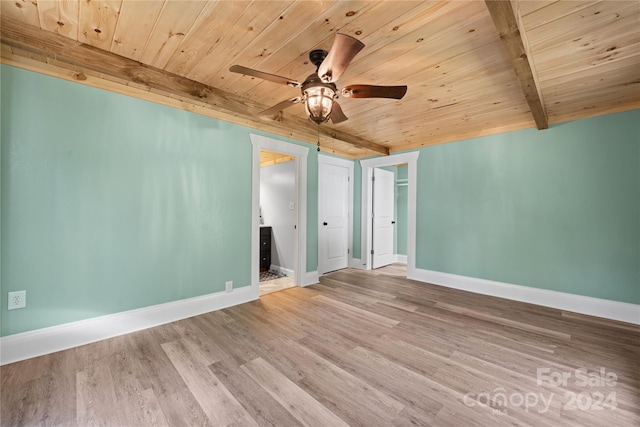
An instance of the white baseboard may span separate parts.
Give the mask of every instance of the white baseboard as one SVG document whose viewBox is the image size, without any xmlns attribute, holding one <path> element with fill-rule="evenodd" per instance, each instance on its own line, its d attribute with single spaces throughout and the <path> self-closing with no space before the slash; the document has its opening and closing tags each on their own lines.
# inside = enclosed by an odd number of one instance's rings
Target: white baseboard
<svg viewBox="0 0 640 427">
<path fill-rule="evenodd" d="M 300 286 L 305 287 L 310 285 L 319 283 L 319 274 L 317 270 L 310 272 L 305 272 L 302 278 L 302 282 Z"/>
<path fill-rule="evenodd" d="M 398 263 L 402 263 L 406 264 L 407 262 L 407 255 L 397 254 L 395 254 L 394 257 L 394 262 Z"/>
<path fill-rule="evenodd" d="M 167 323 L 251 301 L 259 298 L 250 285 L 234 289 L 231 293 L 220 292 L 142 308 L 59 325 L 22 333 L 6 336 L 0 338 L 0 365 L 11 363 L 75 347 L 156 326 Z"/>
<path fill-rule="evenodd" d="M 279 266 L 271 264 L 270 269 L 278 272 L 288 277 L 294 277 L 294 271 L 291 269 L 289 269 Z"/>
<path fill-rule="evenodd" d="M 443 286 L 513 300 L 594 316 L 635 324 L 640 324 L 640 305 L 615 301 L 519 285 L 505 283 L 416 268 L 408 272 L 408 278 L 411 279 Z"/>
</svg>

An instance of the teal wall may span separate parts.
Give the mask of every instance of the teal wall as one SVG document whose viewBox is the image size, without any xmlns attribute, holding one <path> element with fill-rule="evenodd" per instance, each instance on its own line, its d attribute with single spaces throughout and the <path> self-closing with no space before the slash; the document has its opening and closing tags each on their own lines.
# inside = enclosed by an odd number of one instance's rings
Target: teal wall
<svg viewBox="0 0 640 427">
<path fill-rule="evenodd" d="M 416 262 L 418 268 L 638 304 L 640 297 L 640 109 L 556 125 L 545 131 L 530 129 L 423 148 L 418 159 Z"/>
<path fill-rule="evenodd" d="M 251 187 L 251 156 L 250 131 L 301 145 L 309 145 L 190 113 L 3 65 L 1 69 L 1 280 L 1 336 L 117 312 L 222 291 L 226 280 L 233 280 L 235 287 L 250 285 Z M 308 202 L 307 271 L 317 269 L 317 188 L 317 153 L 310 149 L 308 171 Z M 27 289 L 27 309 L 7 311 L 7 291 Z"/>
</svg>

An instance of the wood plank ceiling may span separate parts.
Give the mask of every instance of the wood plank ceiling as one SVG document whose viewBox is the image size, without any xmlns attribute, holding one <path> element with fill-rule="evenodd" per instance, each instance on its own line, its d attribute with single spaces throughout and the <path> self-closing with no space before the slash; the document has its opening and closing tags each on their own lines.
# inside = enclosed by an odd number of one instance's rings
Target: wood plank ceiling
<svg viewBox="0 0 640 427">
<path fill-rule="evenodd" d="M 260 167 L 264 167 L 287 162 L 289 161 L 293 161 L 296 157 L 288 155 L 267 150 L 260 150 Z"/>
<path fill-rule="evenodd" d="M 2 62 L 169 105 L 315 144 L 318 129 L 306 119 L 303 106 L 297 104 L 273 118 L 257 117 L 256 113 L 285 99 L 297 96 L 300 90 L 229 72 L 230 65 L 238 64 L 301 81 L 315 70 L 307 55 L 313 48 L 329 50 L 336 32 L 354 36 L 366 44 L 337 83 L 339 87 L 349 84 L 408 85 L 408 94 L 401 100 L 340 98 L 348 122 L 322 125 L 320 139 L 323 149 L 352 159 L 529 127 L 543 129 L 555 123 L 640 107 L 640 1 L 631 1 L 372 1 L 277 1 L 12 0 L 1 2 Z"/>
</svg>

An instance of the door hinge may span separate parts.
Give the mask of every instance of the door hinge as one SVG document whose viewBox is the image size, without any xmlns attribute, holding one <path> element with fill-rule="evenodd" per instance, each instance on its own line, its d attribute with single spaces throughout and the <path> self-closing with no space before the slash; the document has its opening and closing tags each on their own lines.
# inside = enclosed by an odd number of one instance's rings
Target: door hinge
<svg viewBox="0 0 640 427">
<path fill-rule="evenodd" d="M 350 254 L 350 249 L 347 249 L 347 253 Z"/>
<path fill-rule="evenodd" d="M 374 253 L 374 251 L 372 248 L 371 250 L 371 255 L 375 254 Z"/>
<path fill-rule="evenodd" d="M 372 182 L 375 181 L 375 176 L 372 176 Z"/>
</svg>

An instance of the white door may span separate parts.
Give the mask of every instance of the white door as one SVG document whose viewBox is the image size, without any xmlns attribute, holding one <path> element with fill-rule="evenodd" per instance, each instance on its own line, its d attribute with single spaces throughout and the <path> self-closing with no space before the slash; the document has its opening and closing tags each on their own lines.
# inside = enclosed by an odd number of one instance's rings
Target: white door
<svg viewBox="0 0 640 427">
<path fill-rule="evenodd" d="M 374 174 L 373 189 L 373 237 L 372 268 L 378 268 L 393 263 L 394 259 L 393 249 L 394 229 L 395 225 L 394 214 L 394 190 L 395 186 L 394 177 L 394 173 L 383 169 L 376 168 L 373 172 Z"/>
<path fill-rule="evenodd" d="M 348 256 L 349 206 L 349 167 L 319 162 L 319 236 L 319 273 L 322 274 L 348 267 Z"/>
</svg>

